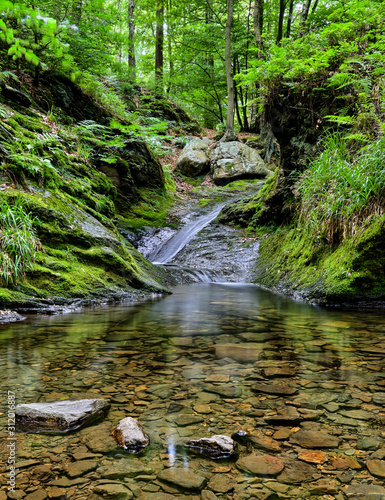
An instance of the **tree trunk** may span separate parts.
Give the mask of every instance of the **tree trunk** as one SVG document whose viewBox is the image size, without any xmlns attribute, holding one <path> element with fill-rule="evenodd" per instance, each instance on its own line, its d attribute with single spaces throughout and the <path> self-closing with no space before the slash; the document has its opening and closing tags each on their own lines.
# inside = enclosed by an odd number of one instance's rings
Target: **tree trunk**
<svg viewBox="0 0 385 500">
<path fill-rule="evenodd" d="M 305 35 L 306 31 L 306 26 L 305 26 L 308 16 L 311 4 L 311 0 L 305 0 L 301 14 L 301 20 L 300 24 L 299 37 L 301 37 Z"/>
<path fill-rule="evenodd" d="M 255 39 L 258 51 L 257 55 L 258 59 L 262 59 L 262 55 L 263 43 L 262 39 L 263 23 L 263 0 L 254 0 L 253 17 L 253 27 Z"/>
<path fill-rule="evenodd" d="M 163 56 L 164 34 L 164 30 L 163 26 L 164 20 L 164 11 L 163 0 L 159 0 L 157 7 L 156 16 L 156 36 L 155 59 L 155 84 L 156 92 L 163 94 Z"/>
<path fill-rule="evenodd" d="M 289 10 L 287 22 L 286 34 L 286 38 L 289 38 L 291 33 L 291 28 L 293 16 L 294 2 L 294 0 L 290 0 L 289 6 Z"/>
<path fill-rule="evenodd" d="M 208 85 L 213 88 L 215 93 L 214 70 L 214 57 L 212 53 L 211 41 L 213 21 L 213 11 L 212 0 L 206 0 L 205 19 L 205 23 L 207 26 L 207 31 L 209 35 L 210 40 L 208 44 L 208 51 L 206 52 L 206 56 L 205 61 L 207 69 L 207 76 L 209 79 Z M 204 126 L 210 129 L 214 129 L 215 125 L 215 114 L 211 111 L 215 105 L 215 102 L 211 93 L 212 92 L 207 92 L 205 102 L 206 109 L 204 115 Z M 221 110 L 219 107 L 220 112 L 221 114 Z"/>
<path fill-rule="evenodd" d="M 231 42 L 231 33 L 233 21 L 233 0 L 227 0 L 227 18 L 225 34 L 225 60 L 226 74 L 228 98 L 227 109 L 226 130 L 224 135 L 220 141 L 222 142 L 226 142 L 238 140 L 238 138 L 234 131 L 234 83 L 232 71 Z"/>
<path fill-rule="evenodd" d="M 320 0 L 316 0 L 312 8 L 311 13 L 311 14 L 315 14 L 314 13 L 318 5 L 318 1 Z"/>
<path fill-rule="evenodd" d="M 311 0 L 305 0 L 301 14 L 301 21 L 303 24 L 307 20 L 310 8 L 311 2 Z"/>
<path fill-rule="evenodd" d="M 280 0 L 280 5 L 279 14 L 278 25 L 277 38 L 276 42 L 279 46 L 283 36 L 283 24 L 284 18 L 285 4 L 285 0 Z"/>
<path fill-rule="evenodd" d="M 135 47 L 135 30 L 134 15 L 135 5 L 134 0 L 128 0 L 128 12 L 129 32 L 128 55 L 128 63 L 130 74 L 131 81 L 134 83 L 136 79 L 136 70 Z"/>
<path fill-rule="evenodd" d="M 240 127 L 240 130 L 243 131 L 244 129 L 243 123 L 242 120 L 240 113 L 239 106 L 238 97 L 240 97 L 236 85 L 234 85 L 234 97 L 235 107 L 237 118 L 238 123 Z M 233 66 L 235 72 L 236 64 L 236 57 L 234 57 Z"/>
</svg>

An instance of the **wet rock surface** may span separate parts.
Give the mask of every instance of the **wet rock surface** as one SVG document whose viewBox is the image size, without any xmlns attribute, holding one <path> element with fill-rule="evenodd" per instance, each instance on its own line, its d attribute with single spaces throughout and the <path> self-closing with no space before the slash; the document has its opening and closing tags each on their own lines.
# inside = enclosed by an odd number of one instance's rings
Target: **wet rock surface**
<svg viewBox="0 0 385 500">
<path fill-rule="evenodd" d="M 119 446 L 127 452 L 136 454 L 142 452 L 150 443 L 150 438 L 143 430 L 135 418 L 127 417 L 120 421 L 118 425 L 113 428 L 112 435 Z"/>
<path fill-rule="evenodd" d="M 26 318 L 18 313 L 14 311 L 6 310 L 0 310 L 0 324 L 3 323 L 11 323 L 25 320 Z"/>
<path fill-rule="evenodd" d="M 228 436 L 222 435 L 216 435 L 209 438 L 203 438 L 196 440 L 191 440 L 184 445 L 190 450 L 197 453 L 208 457 L 215 460 L 229 458 L 237 454 L 237 446 L 235 442 Z"/>
<path fill-rule="evenodd" d="M 39 403 L 23 404 L 17 405 L 15 410 L 16 416 L 17 429 L 21 432 L 39 433 L 40 432 L 69 432 L 91 424 L 103 418 L 108 412 L 110 405 L 108 402 L 101 399 L 86 399 L 73 401 L 66 400 L 47 403 Z"/>
</svg>

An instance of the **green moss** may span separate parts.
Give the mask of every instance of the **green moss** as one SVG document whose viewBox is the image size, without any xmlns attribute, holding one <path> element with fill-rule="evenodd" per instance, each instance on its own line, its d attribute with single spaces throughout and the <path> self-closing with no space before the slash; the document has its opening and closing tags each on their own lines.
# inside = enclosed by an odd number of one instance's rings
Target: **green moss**
<svg viewBox="0 0 385 500">
<path fill-rule="evenodd" d="M 20 126 L 32 132 L 42 133 L 47 132 L 51 132 L 51 129 L 41 121 L 41 117 L 37 116 L 36 119 L 31 118 L 19 113 L 15 113 L 12 118 L 13 119 L 8 119 L 8 123 L 20 130 Z"/>
<path fill-rule="evenodd" d="M 159 227 L 166 225 L 168 212 L 173 202 L 173 198 L 168 194 L 164 192 L 155 190 L 141 189 L 140 192 L 142 200 L 133 206 L 125 213 L 118 217 L 118 226 L 124 229 L 133 230 L 137 230 L 144 226 Z"/>
<path fill-rule="evenodd" d="M 281 228 L 266 239 L 261 241 L 257 266 L 257 282 L 272 288 L 277 288 L 292 294 L 299 294 L 309 299 L 325 304 L 330 304 L 364 299 L 378 299 L 385 296 L 385 257 L 382 250 L 385 244 L 385 233 L 384 229 L 385 215 L 371 221 L 367 226 L 353 236 L 346 239 L 336 247 L 332 247 L 320 238 L 315 238 L 304 228 L 297 225 L 290 228 Z"/>
<path fill-rule="evenodd" d="M 242 180 L 234 181 L 228 184 L 221 189 L 230 190 L 235 190 L 239 191 L 248 190 L 253 187 L 257 186 L 263 182 L 265 182 L 258 179 L 251 179 L 247 180 Z"/>
<path fill-rule="evenodd" d="M 207 205 L 211 204 L 216 201 L 214 198 L 208 198 L 210 199 L 203 198 L 198 201 L 198 205 L 202 207 L 206 207 Z"/>
<path fill-rule="evenodd" d="M 261 219 L 267 210 L 266 201 L 271 196 L 275 189 L 278 176 L 278 170 L 276 170 L 272 176 L 268 178 L 262 184 L 260 180 L 255 183 L 254 188 L 260 188 L 257 193 L 249 197 L 244 198 L 237 202 L 227 205 L 222 212 L 219 219 L 223 222 L 232 223 L 240 227 L 248 227 L 250 232 L 251 229 L 257 229 Z M 238 181 L 241 182 L 248 182 L 246 181 Z"/>
</svg>

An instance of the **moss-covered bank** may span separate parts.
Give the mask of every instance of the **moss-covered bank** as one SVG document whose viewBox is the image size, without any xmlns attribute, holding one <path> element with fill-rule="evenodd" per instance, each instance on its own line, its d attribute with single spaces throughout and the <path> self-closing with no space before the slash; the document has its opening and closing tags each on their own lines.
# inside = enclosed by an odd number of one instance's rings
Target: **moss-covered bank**
<svg viewBox="0 0 385 500">
<path fill-rule="evenodd" d="M 15 309 L 22 312 L 54 312 L 70 306 L 110 300 L 137 299 L 156 293 L 167 293 L 167 275 L 141 256 L 128 240 L 142 226 L 165 224 L 167 209 L 173 201 L 169 193 L 161 165 L 145 140 L 134 132 L 140 125 L 131 126 L 128 113 L 115 114 L 64 77 L 55 77 L 35 87 L 12 81 L 3 86 L 0 96 L 0 200 L 9 206 L 20 205 L 34 222 L 36 236 L 40 242 L 34 256 L 33 263 L 21 277 L 5 270 L 5 264 L 17 265 L 17 260 L 12 261 L 9 248 L 3 244 L 1 248 L 0 309 Z M 151 116 L 151 102 L 147 96 L 143 99 L 147 121 Z M 130 98 L 126 95 L 127 111 L 134 107 L 140 97 Z M 173 126 L 179 118 L 176 113 L 173 117 Z M 159 116 L 158 104 L 153 113 Z M 169 111 L 174 109 L 171 104 L 166 104 Z M 177 125 L 183 129 L 183 122 Z"/>
<path fill-rule="evenodd" d="M 316 69 L 317 56 L 309 58 L 309 46 L 301 37 L 292 45 L 282 45 L 281 61 L 276 54 L 250 73 L 264 90 L 263 110 L 257 127 L 262 136 L 273 138 L 279 144 L 279 167 L 274 175 L 257 194 L 226 207 L 221 220 L 240 225 L 261 236 L 259 254 L 256 258 L 255 281 L 263 286 L 323 305 L 385 305 L 384 247 L 385 193 L 385 119 L 384 108 L 385 96 L 380 65 L 376 58 L 378 53 L 358 44 L 361 34 L 354 22 L 349 23 L 351 53 L 339 49 L 339 44 L 347 43 L 346 33 L 342 34 L 338 43 L 330 43 L 328 27 L 324 33 L 326 44 L 312 47 L 322 55 L 331 47 L 328 58 Z M 297 63 L 295 46 L 300 47 Z M 309 31 L 309 39 L 315 34 Z"/>
<path fill-rule="evenodd" d="M 385 258 L 383 250 L 385 245 L 384 216 L 372 221 L 358 233 L 335 246 L 331 246 L 321 239 L 314 239 L 304 226 L 283 227 L 261 240 L 255 278 L 257 283 L 290 295 L 316 303 L 329 306 L 349 305 L 366 306 L 385 305 Z"/>
</svg>

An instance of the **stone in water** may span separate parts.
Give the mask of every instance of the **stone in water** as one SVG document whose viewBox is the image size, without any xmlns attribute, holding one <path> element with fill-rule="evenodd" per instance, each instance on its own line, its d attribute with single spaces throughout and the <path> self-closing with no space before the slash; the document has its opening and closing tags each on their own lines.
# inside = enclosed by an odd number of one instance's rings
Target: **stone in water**
<svg viewBox="0 0 385 500">
<path fill-rule="evenodd" d="M 117 426 L 115 426 L 111 434 L 114 438 L 118 445 L 128 452 L 134 454 L 139 453 L 150 444 L 150 438 L 142 429 L 136 419 L 131 417 L 127 417 L 122 419 Z"/>
<path fill-rule="evenodd" d="M 195 452 L 208 457 L 212 459 L 221 459 L 228 458 L 236 454 L 237 450 L 237 446 L 235 442 L 229 436 L 221 435 L 216 435 L 210 438 L 202 438 L 198 440 L 190 440 L 186 445 L 189 449 Z"/>
<path fill-rule="evenodd" d="M 63 433 L 79 429 L 96 422 L 105 417 L 110 407 L 109 403 L 101 399 L 86 399 L 74 401 L 69 400 L 44 403 L 20 404 L 16 406 L 16 416 L 17 430 L 22 432 L 33 433 Z"/>
</svg>

